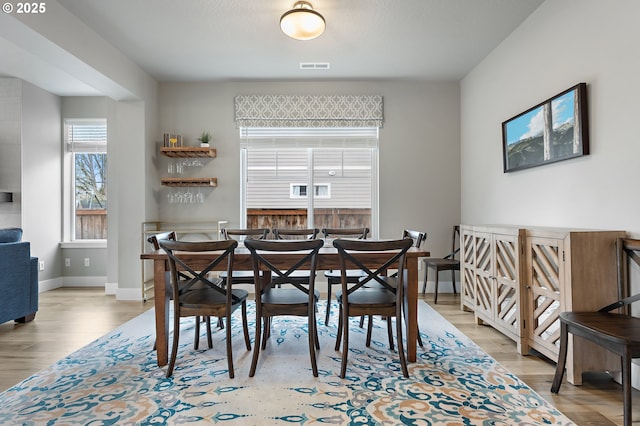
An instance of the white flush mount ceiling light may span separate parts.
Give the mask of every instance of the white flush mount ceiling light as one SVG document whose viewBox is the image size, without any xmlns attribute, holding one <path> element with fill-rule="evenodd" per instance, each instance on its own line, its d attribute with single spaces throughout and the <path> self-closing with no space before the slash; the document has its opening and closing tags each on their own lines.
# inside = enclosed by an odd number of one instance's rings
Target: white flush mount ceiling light
<svg viewBox="0 0 640 426">
<path fill-rule="evenodd" d="M 312 5 L 306 1 L 296 1 L 292 9 L 284 13 L 280 19 L 280 25 L 283 32 L 290 37 L 299 40 L 310 40 L 319 36 L 324 32 L 326 25 L 324 18 L 320 13 L 314 10 Z"/>
</svg>

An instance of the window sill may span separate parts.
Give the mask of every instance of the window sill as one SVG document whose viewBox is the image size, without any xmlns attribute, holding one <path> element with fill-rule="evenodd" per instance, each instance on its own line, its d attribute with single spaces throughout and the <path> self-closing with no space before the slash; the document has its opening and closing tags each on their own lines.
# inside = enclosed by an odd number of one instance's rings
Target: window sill
<svg viewBox="0 0 640 426">
<path fill-rule="evenodd" d="M 78 240 L 74 241 L 68 241 L 59 243 L 62 249 L 72 248 L 71 249 L 77 248 L 88 249 L 98 249 L 107 248 L 107 240 Z"/>
</svg>

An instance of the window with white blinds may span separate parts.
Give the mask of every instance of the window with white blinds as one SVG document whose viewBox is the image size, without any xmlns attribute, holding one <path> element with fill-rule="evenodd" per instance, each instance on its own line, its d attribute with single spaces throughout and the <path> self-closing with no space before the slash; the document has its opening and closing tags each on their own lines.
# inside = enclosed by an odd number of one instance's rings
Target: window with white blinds
<svg viewBox="0 0 640 426">
<path fill-rule="evenodd" d="M 293 223 L 298 227 L 369 227 L 373 234 L 377 229 L 377 178 L 378 128 L 240 128 L 240 139 L 242 166 L 242 210 L 245 214 L 243 226 L 289 227 Z"/>
<path fill-rule="evenodd" d="M 65 120 L 65 139 L 67 143 L 67 148 L 69 152 L 106 152 L 107 148 L 107 124 L 106 119 L 79 119 L 75 120 Z"/>
</svg>

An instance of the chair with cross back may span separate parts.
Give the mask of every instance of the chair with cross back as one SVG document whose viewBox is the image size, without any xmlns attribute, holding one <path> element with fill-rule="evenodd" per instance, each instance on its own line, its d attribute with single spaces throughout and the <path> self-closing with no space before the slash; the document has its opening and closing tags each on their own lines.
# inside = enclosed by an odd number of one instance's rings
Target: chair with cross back
<svg viewBox="0 0 640 426">
<path fill-rule="evenodd" d="M 191 242 L 166 240 L 159 240 L 159 245 L 167 254 L 170 268 L 174 315 L 174 325 L 173 340 L 170 361 L 165 376 L 170 377 L 173 373 L 178 352 L 178 346 L 180 331 L 180 318 L 193 316 L 197 317 L 201 316 L 208 317 L 214 316 L 225 319 L 226 327 L 226 354 L 228 363 L 229 377 L 233 379 L 234 373 L 231 336 L 231 314 L 241 307 L 244 337 L 247 350 L 251 350 L 247 318 L 247 302 L 248 292 L 242 289 L 234 289 L 230 286 L 221 286 L 219 281 L 211 277 L 210 272 L 216 268 L 218 264 L 227 265 L 225 269 L 229 275 L 233 272 L 234 251 L 238 244 L 235 240 Z M 207 327 L 209 348 L 213 348 L 210 327 Z M 186 274 L 191 277 L 187 279 L 181 278 L 181 274 Z M 203 265 L 202 254 L 208 253 Z"/>
</svg>

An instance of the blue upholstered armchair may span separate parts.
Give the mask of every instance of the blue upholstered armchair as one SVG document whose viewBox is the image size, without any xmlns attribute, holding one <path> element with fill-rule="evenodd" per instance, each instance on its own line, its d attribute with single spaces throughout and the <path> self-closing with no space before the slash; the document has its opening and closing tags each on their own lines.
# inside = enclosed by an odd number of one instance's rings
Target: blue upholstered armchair
<svg viewBox="0 0 640 426">
<path fill-rule="evenodd" d="M 30 256 L 30 242 L 21 242 L 22 234 L 22 228 L 9 228 L 0 230 L 0 323 L 12 320 L 19 322 L 27 322 L 33 320 L 38 309 L 38 258 Z"/>
</svg>

